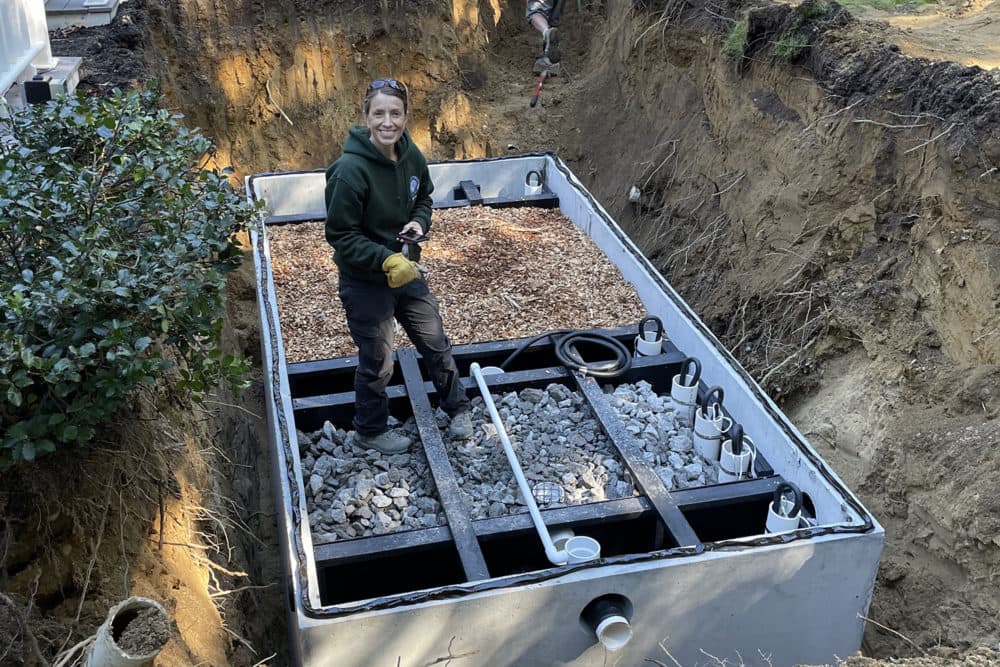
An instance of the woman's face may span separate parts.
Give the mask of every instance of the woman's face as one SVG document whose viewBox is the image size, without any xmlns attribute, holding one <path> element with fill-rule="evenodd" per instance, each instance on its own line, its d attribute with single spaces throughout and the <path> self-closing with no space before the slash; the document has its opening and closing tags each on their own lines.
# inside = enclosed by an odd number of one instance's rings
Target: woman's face
<svg viewBox="0 0 1000 667">
<path fill-rule="evenodd" d="M 370 99 L 369 111 L 365 116 L 365 121 L 371 133 L 371 140 L 378 147 L 384 151 L 391 150 L 393 146 L 401 137 L 407 121 L 402 98 L 380 92 Z"/>
</svg>

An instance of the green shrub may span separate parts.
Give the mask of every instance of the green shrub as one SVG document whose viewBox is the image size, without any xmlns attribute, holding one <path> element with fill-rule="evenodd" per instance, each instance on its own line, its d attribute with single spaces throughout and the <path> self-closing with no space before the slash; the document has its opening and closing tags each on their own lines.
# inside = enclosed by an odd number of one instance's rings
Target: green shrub
<svg viewBox="0 0 1000 667">
<path fill-rule="evenodd" d="M 742 58 L 745 50 L 747 40 L 748 24 L 748 20 L 744 18 L 733 26 L 723 43 L 722 50 L 728 57 L 738 60 Z"/>
<path fill-rule="evenodd" d="M 799 6 L 803 16 L 805 19 L 813 19 L 823 17 L 830 13 L 832 7 L 827 0 L 818 0 L 808 1 Z"/>
<path fill-rule="evenodd" d="M 777 56 L 791 62 L 798 58 L 809 45 L 807 37 L 799 32 L 791 31 L 781 35 L 775 45 L 774 51 Z"/>
<path fill-rule="evenodd" d="M 222 381 L 239 389 L 247 362 L 220 354 L 219 346 L 225 273 L 238 265 L 241 257 L 232 236 L 254 219 L 254 209 L 228 184 L 226 172 L 199 167 L 212 145 L 206 138 L 179 125 L 180 117 L 158 107 L 158 93 L 118 93 L 106 98 L 69 97 L 0 119 L 0 167 L 0 461 L 0 466 L 37 457 L 64 445 L 89 441 L 125 404 L 137 386 L 154 384 L 172 365 L 170 359 L 181 360 L 178 387 L 193 399 Z"/>
</svg>

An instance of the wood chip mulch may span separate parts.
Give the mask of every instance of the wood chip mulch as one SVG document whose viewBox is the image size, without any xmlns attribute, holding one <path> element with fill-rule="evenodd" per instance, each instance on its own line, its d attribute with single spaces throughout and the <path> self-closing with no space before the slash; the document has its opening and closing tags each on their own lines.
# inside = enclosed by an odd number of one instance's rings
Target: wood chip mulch
<svg viewBox="0 0 1000 667">
<path fill-rule="evenodd" d="M 438 300 L 446 332 L 455 344 L 528 337 L 559 328 L 601 328 L 636 324 L 646 313 L 633 288 L 590 239 L 556 209 L 521 208 L 491 209 L 482 207 L 435 210 L 429 240 L 423 244 L 422 266 L 428 270 L 430 289 Z M 283 339 L 287 362 L 316 360 L 356 354 L 337 292 L 337 273 L 321 222 L 267 227 Z M 411 345 L 405 334 L 397 324 L 395 346 Z"/>
</svg>

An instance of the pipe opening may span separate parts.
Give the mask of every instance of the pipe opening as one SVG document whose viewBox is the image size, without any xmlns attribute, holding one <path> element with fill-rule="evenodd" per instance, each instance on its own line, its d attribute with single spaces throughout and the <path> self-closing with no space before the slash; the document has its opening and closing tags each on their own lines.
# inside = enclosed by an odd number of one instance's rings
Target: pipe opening
<svg viewBox="0 0 1000 667">
<path fill-rule="evenodd" d="M 633 606 L 630 600 L 624 596 L 616 594 L 608 594 L 596 598 L 586 605 L 580 616 L 581 622 L 584 626 L 606 650 L 613 652 L 622 649 L 631 639 L 633 634 L 630 621 L 633 613 Z"/>
</svg>

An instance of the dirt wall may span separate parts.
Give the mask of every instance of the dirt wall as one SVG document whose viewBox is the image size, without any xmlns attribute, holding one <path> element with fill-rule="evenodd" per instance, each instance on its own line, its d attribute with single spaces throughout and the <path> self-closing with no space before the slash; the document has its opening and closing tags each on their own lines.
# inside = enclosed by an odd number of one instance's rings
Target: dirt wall
<svg viewBox="0 0 1000 667">
<path fill-rule="evenodd" d="M 712 28 L 703 13 L 673 17 L 673 26 L 657 26 L 658 16 L 635 13 L 623 5 L 608 13 L 612 31 L 594 36 L 589 90 L 600 90 L 614 112 L 580 105 L 577 173 L 593 174 L 589 185 L 696 310 L 764 385 L 885 525 L 889 539 L 871 616 L 923 645 L 996 642 L 997 599 L 992 593 L 1000 557 L 996 539 L 999 496 L 986 471 L 997 467 L 997 396 L 1000 194 L 992 168 L 998 163 L 995 75 L 949 66 L 924 67 L 876 43 L 865 46 L 863 28 L 846 19 L 816 39 L 810 56 L 789 64 L 763 48 L 747 47 L 748 58 L 738 62 L 720 51 L 725 32 Z M 872 626 L 865 644 L 882 656 L 913 651 L 913 646 Z M 791 9 L 780 8 L 781 19 L 762 20 L 756 40 L 774 45 Z M 636 206 L 624 196 L 633 183 L 644 193 Z M 956 103 L 964 91 L 977 90 L 977 103 Z"/>
</svg>

